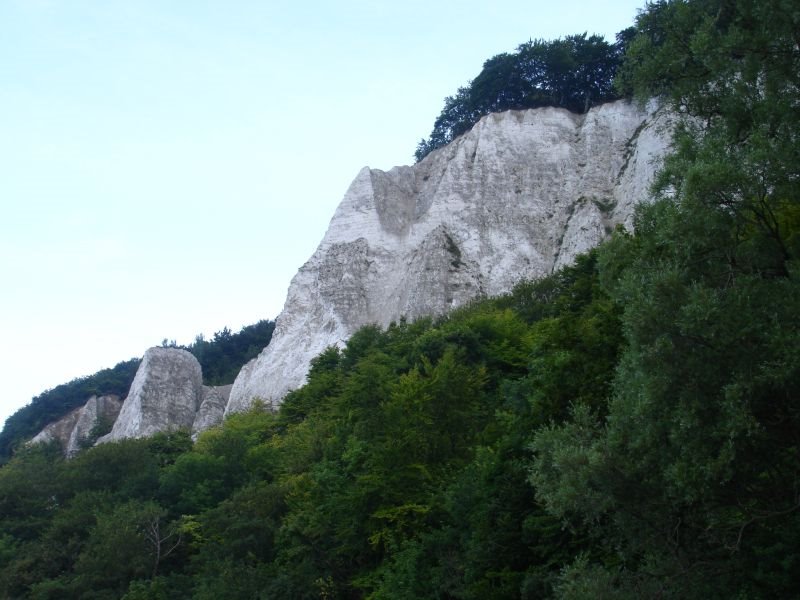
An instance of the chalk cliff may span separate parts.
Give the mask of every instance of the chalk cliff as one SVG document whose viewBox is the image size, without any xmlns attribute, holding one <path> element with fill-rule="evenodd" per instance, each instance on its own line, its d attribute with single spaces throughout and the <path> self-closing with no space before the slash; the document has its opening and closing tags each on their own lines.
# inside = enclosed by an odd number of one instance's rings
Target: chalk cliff
<svg viewBox="0 0 800 600">
<path fill-rule="evenodd" d="M 90 397 L 86 404 L 80 409 L 78 418 L 67 442 L 65 449 L 65 454 L 71 457 L 78 453 L 82 448 L 84 441 L 90 439 L 92 430 L 97 424 L 110 425 L 116 421 L 123 404 L 122 400 L 116 395 L 105 395 L 100 397 L 96 396 Z"/>
<path fill-rule="evenodd" d="M 132 382 L 127 398 L 123 402 L 117 395 L 91 396 L 84 406 L 75 409 L 57 421 L 49 424 L 31 440 L 29 444 L 44 443 L 57 440 L 68 457 L 75 456 L 93 435 L 93 428 L 100 423 L 112 427 L 110 433 L 99 438 L 96 443 L 148 436 L 158 432 L 182 429 L 189 431 L 196 437 L 199 433 L 221 422 L 232 386 L 203 386 L 200 364 L 192 354 L 182 349 L 154 347 L 147 350 Z"/>
<path fill-rule="evenodd" d="M 56 440 L 65 450 L 68 441 L 78 419 L 82 406 L 71 411 L 58 420 L 48 424 L 35 436 L 27 443 L 31 444 L 46 444 Z"/>
<path fill-rule="evenodd" d="M 571 262 L 578 254 L 598 244 L 618 224 L 630 226 L 635 204 L 645 200 L 656 162 L 668 147 L 668 117 L 651 106 L 645 109 L 624 101 L 602 105 L 581 116 L 555 107 L 486 115 L 468 133 L 411 167 L 397 167 L 387 172 L 366 168 L 359 173 L 339 205 L 317 250 L 293 279 L 270 345 L 239 372 L 225 412 L 244 410 L 256 397 L 277 404 L 288 391 L 303 384 L 310 360 L 329 345 L 341 345 L 358 327 L 373 323 L 385 326 L 396 319 L 440 314 L 475 298 L 508 292 L 519 279 L 542 277 Z"/>
<path fill-rule="evenodd" d="M 202 399 L 202 374 L 200 365 L 196 358 L 187 351 L 175 348 L 152 347 L 146 351 L 132 383 L 127 397 L 111 432 L 102 438 L 102 442 L 134 437 L 145 437 L 161 431 L 191 428 Z"/>
<path fill-rule="evenodd" d="M 203 431 L 218 424 L 222 421 L 227 403 L 228 402 L 232 385 L 214 387 L 208 386 L 203 386 L 203 393 L 200 405 L 194 419 L 192 426 L 192 434 L 194 439 Z"/>
<path fill-rule="evenodd" d="M 222 421 L 223 414 L 246 409 L 256 397 L 277 405 L 289 390 L 303 384 L 311 359 L 331 345 L 341 345 L 360 327 L 367 324 L 387 325 L 397 319 L 441 314 L 473 299 L 508 292 L 518 280 L 541 277 L 573 261 L 576 255 L 598 244 L 618 223 L 630 227 L 635 205 L 646 199 L 657 161 L 668 149 L 670 116 L 652 106 L 644 108 L 622 101 L 596 107 L 582 116 L 555 107 L 486 115 L 467 133 L 417 164 L 384 171 L 366 168 L 358 174 L 339 205 L 318 248 L 293 279 L 270 345 L 255 359 L 244 366 L 232 387 L 203 387 L 200 363 L 188 352 L 174 348 L 151 348 L 146 352 L 127 397 L 110 432 L 98 442 L 151 435 L 165 430 L 186 429 L 194 435 Z M 44 429 L 33 441 L 60 440 L 68 455 L 76 452 L 100 414 L 109 419 L 111 400 L 95 399 Z"/>
<path fill-rule="evenodd" d="M 47 425 L 43 430 L 30 440 L 29 444 L 48 443 L 54 440 L 58 441 L 66 456 L 72 456 L 79 452 L 85 442 L 91 437 L 92 431 L 96 425 L 113 423 L 116 419 L 123 403 L 117 395 L 107 395 L 99 396 L 93 395 L 87 401 L 85 405 L 75 409 L 60 419 Z"/>
<path fill-rule="evenodd" d="M 187 351 L 176 348 L 153 347 L 146 351 L 132 383 L 130 390 L 111 432 L 97 441 L 101 443 L 127 438 L 145 437 L 159 432 L 183 429 L 195 434 L 221 422 L 231 386 L 211 387 L 203 385 L 201 366 L 195 357 Z"/>
</svg>

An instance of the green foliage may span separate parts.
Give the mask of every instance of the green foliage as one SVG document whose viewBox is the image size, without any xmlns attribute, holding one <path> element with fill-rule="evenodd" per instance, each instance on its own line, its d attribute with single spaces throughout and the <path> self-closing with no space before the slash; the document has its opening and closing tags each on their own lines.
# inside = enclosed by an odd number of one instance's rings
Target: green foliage
<svg viewBox="0 0 800 600">
<path fill-rule="evenodd" d="M 4 597 L 58 598 L 120 598 L 132 580 L 155 577 L 159 570 L 172 567 L 172 563 L 184 549 L 181 522 L 170 518 L 155 498 L 159 472 L 174 463 L 175 458 L 190 449 L 188 434 L 160 434 L 145 440 L 130 440 L 89 449 L 71 461 L 64 461 L 57 448 L 38 446 L 20 452 L 0 470 L 0 495 L 3 517 L 0 521 L 0 548 L 13 550 L 0 552 L 0 594 Z"/>
<path fill-rule="evenodd" d="M 60 485 L 55 473 L 59 468 L 62 461 L 59 450 L 55 444 L 27 448 L 18 454 L 18 459 L 0 469 L 0 515 L 2 515 L 2 531 L 11 535 L 18 540 L 26 541 L 35 538 L 40 532 L 60 492 Z"/>
<path fill-rule="evenodd" d="M 220 331 L 216 332 L 211 340 L 205 340 L 202 335 L 198 335 L 193 343 L 185 348 L 199 360 L 202 370 L 205 385 L 226 385 L 232 383 L 242 366 L 261 352 L 270 342 L 275 325 L 275 321 L 263 320 L 255 324 L 246 326 L 236 333 L 231 332 L 227 327 Z"/>
<path fill-rule="evenodd" d="M 414 155 L 419 162 L 430 152 L 447 144 L 470 129 L 480 118 L 492 112 L 549 106 L 562 107 L 574 112 L 585 113 L 591 106 L 619 98 L 612 85 L 615 73 L 631 31 L 626 30 L 617 35 L 617 44 L 609 44 L 601 37 L 584 33 L 550 41 L 538 40 L 521 44 L 513 54 L 504 53 L 487 60 L 478 76 L 454 95 L 446 98 L 443 110 L 435 122 L 430 137 L 420 142 Z"/>
<path fill-rule="evenodd" d="M 99 438 L 111 432 L 113 425 L 113 420 L 104 415 L 98 415 L 93 426 L 92 427 L 85 438 L 80 439 L 78 445 L 81 450 L 84 450 L 93 446 Z"/>
<path fill-rule="evenodd" d="M 89 531 L 88 539 L 74 566 L 77 591 L 92 590 L 96 593 L 101 589 L 110 590 L 110 597 L 118 597 L 127 589 L 130 581 L 153 575 L 156 550 L 147 536 L 150 527 L 161 520 L 162 510 L 152 502 L 143 502 L 131 500 L 113 507 L 109 512 L 98 514 L 96 523 Z"/>
<path fill-rule="evenodd" d="M 528 440 L 534 428 L 565 413 L 542 392 L 584 355 L 612 347 L 606 362 L 613 362 L 619 340 L 617 317 L 597 279 L 597 262 L 593 256 L 535 286 L 523 284 L 507 297 L 470 305 L 441 319 L 396 323 L 384 331 L 370 326 L 356 333 L 342 351 L 330 348 L 313 361 L 307 385 L 289 395 L 277 414 L 258 404 L 202 434 L 194 446 L 182 432 L 97 446 L 64 463 L 57 451 L 43 447 L 18 454 L 0 473 L 0 500 L 5 499 L 0 570 L 0 595 L 40 597 L 216 598 L 273 597 L 434 597 L 485 598 L 538 597 L 551 591 L 559 571 L 583 546 L 584 534 L 574 535 L 535 505 L 534 490 L 527 483 Z M 571 386 L 557 397 L 593 398 L 609 387 L 593 369 L 571 376 Z"/>
<path fill-rule="evenodd" d="M 800 330 L 797 229 L 799 164 L 796 143 L 800 124 L 796 107 L 800 61 L 796 33 L 800 16 L 792 3 L 739 0 L 732 2 L 657 2 L 641 14 L 621 80 L 643 96 L 662 92 L 681 118 L 674 147 L 657 184 L 666 198 L 639 210 L 635 236 L 620 235 L 601 251 L 602 280 L 621 308 L 625 341 L 605 416 L 583 404 L 576 406 L 569 422 L 537 431 L 532 447 L 536 454 L 530 474 L 538 496 L 551 513 L 574 523 L 588 524 L 617 556 L 585 557 L 566 570 L 557 591 L 566 598 L 589 593 L 610 597 L 789 597 L 798 584 L 796 573 L 800 504 L 797 497 L 800 366 L 797 341 Z"/>
</svg>

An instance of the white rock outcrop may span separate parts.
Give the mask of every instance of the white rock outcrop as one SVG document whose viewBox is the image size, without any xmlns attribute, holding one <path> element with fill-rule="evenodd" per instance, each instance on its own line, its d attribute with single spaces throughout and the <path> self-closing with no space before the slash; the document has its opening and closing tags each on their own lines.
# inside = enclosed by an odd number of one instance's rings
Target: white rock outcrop
<svg viewBox="0 0 800 600">
<path fill-rule="evenodd" d="M 192 425 L 192 436 L 195 440 L 200 433 L 220 423 L 223 419 L 225 411 L 230 395 L 232 384 L 224 386 L 204 386 L 201 402 Z"/>
<path fill-rule="evenodd" d="M 125 402 L 115 395 L 92 396 L 84 406 L 75 409 L 57 421 L 49 424 L 28 443 L 33 444 L 58 440 L 68 458 L 80 451 L 98 423 L 113 425 L 110 433 L 99 438 L 97 444 L 127 438 L 145 437 L 160 432 L 183 429 L 191 432 L 194 439 L 203 431 L 222 422 L 232 386 L 203 386 L 201 365 L 193 355 L 183 349 L 156 347 L 147 350 L 137 371 Z"/>
<path fill-rule="evenodd" d="M 93 428 L 100 423 L 112 425 L 117 419 L 123 404 L 122 400 L 116 395 L 105 395 L 103 396 L 92 396 L 81 409 L 66 445 L 65 454 L 69 457 L 73 456 L 81 450 L 85 441 L 89 438 Z"/>
<path fill-rule="evenodd" d="M 440 314 L 477 297 L 506 293 L 521 279 L 542 277 L 573 261 L 576 255 L 598 244 L 619 223 L 630 226 L 635 204 L 646 199 L 657 161 L 668 149 L 668 118 L 652 106 L 645 109 L 621 100 L 595 108 L 581 116 L 555 107 L 486 115 L 471 131 L 411 167 L 397 167 L 387 172 L 365 168 L 356 177 L 336 211 L 321 244 L 292 281 L 270 345 L 242 369 L 233 386 L 226 412 L 243 410 L 256 398 L 277 404 L 290 389 L 302 385 L 311 359 L 330 345 L 342 345 L 355 330 L 366 324 L 386 325 L 397 319 Z"/>
<path fill-rule="evenodd" d="M 181 429 L 191 430 L 203 399 L 203 388 L 201 366 L 190 352 L 176 348 L 152 347 L 146 351 L 132 383 L 129 392 L 111 432 L 100 439 L 98 443 L 123 439 L 149 436 L 159 432 Z"/>
<path fill-rule="evenodd" d="M 35 436 L 28 442 L 29 445 L 38 444 L 46 444 L 54 441 L 58 441 L 62 448 L 65 449 L 70 438 L 72 432 L 79 417 L 82 406 L 74 409 L 58 420 L 48 424 Z"/>
<path fill-rule="evenodd" d="M 86 404 L 73 410 L 62 418 L 49 424 L 31 440 L 29 444 L 47 443 L 57 439 L 67 457 L 71 457 L 81 450 L 86 440 L 90 438 L 93 428 L 100 423 L 114 424 L 123 403 L 117 395 L 107 395 L 99 396 L 93 395 L 87 400 Z"/>
<path fill-rule="evenodd" d="M 146 351 L 132 383 L 127 397 L 111 432 L 99 439 L 98 443 L 128 438 L 146 437 L 155 433 L 183 429 L 191 432 L 194 438 L 201 432 L 222 422 L 232 386 L 204 386 L 201 367 L 196 358 L 188 351 L 176 348 L 153 347 Z"/>
</svg>

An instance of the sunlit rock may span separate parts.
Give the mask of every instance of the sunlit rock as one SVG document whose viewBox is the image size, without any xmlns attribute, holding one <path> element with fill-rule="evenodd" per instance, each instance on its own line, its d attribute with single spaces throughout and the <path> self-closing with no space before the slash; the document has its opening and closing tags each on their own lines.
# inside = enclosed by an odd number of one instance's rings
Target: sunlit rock
<svg viewBox="0 0 800 600">
<path fill-rule="evenodd" d="M 68 442 L 80 415 L 82 407 L 77 407 L 58 420 L 48 424 L 35 436 L 27 443 L 31 445 L 36 444 L 45 444 L 57 441 L 62 449 L 66 449 Z"/>
<path fill-rule="evenodd" d="M 652 106 L 645 108 L 621 101 L 597 107 L 582 116 L 555 107 L 486 115 L 468 133 L 413 166 L 397 167 L 387 172 L 365 168 L 356 177 L 336 211 L 321 244 L 292 281 L 270 345 L 242 369 L 233 386 L 227 412 L 243 410 L 256 398 L 277 405 L 288 391 L 303 384 L 311 359 L 330 345 L 342 345 L 352 333 L 365 324 L 387 325 L 397 319 L 441 314 L 472 299 L 507 292 L 520 280 L 547 276 L 605 238 L 619 224 L 631 227 L 634 205 L 646 200 L 656 164 L 668 147 L 668 118 Z"/>
<path fill-rule="evenodd" d="M 190 432 L 203 399 L 203 388 L 201 367 L 196 358 L 189 352 L 178 348 L 153 347 L 146 351 L 132 383 L 130 390 L 111 432 L 100 439 L 98 443 L 123 439 L 149 436 L 159 432 L 183 429 Z"/>
</svg>

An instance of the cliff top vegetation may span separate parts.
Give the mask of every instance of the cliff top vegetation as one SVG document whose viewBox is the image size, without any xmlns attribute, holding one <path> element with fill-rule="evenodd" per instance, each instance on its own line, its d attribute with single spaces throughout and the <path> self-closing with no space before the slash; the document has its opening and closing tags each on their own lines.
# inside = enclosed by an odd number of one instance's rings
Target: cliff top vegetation
<svg viewBox="0 0 800 600">
<path fill-rule="evenodd" d="M 515 52 L 499 54 L 487 60 L 478 76 L 445 100 L 444 108 L 435 121 L 430 137 L 419 142 L 415 155 L 417 161 L 422 160 L 428 153 L 447 144 L 470 129 L 480 118 L 490 113 L 548 106 L 561 107 L 577 113 L 584 113 L 592 107 L 622 97 L 614 87 L 614 77 L 623 57 L 625 48 L 635 33 L 634 27 L 618 32 L 616 43 L 612 44 L 597 35 L 578 34 L 550 41 L 541 40 L 529 41 L 518 46 Z"/>
</svg>

